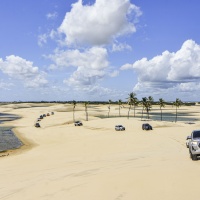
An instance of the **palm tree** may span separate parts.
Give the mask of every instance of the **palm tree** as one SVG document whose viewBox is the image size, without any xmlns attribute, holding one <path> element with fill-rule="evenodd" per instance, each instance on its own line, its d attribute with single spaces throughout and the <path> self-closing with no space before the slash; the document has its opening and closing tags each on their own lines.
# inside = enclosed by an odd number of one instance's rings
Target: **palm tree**
<svg viewBox="0 0 200 200">
<path fill-rule="evenodd" d="M 121 116 L 120 111 L 122 103 L 122 102 L 121 98 L 119 101 L 118 99 L 119 111 L 119 116 Z"/>
<path fill-rule="evenodd" d="M 129 102 L 127 102 L 129 106 L 128 114 L 128 118 L 129 120 L 129 115 L 131 108 L 132 104 L 133 106 L 134 99 L 136 99 L 136 94 L 132 92 L 129 94 L 128 101 Z"/>
<path fill-rule="evenodd" d="M 142 115 L 141 120 L 143 117 L 143 112 L 144 110 L 147 106 L 147 99 L 148 98 L 144 97 L 142 99 L 141 105 L 142 103 Z"/>
<path fill-rule="evenodd" d="M 139 102 L 137 98 L 136 97 L 133 99 L 133 103 L 132 101 L 134 108 L 134 118 L 135 116 L 135 107 L 138 106 Z"/>
<path fill-rule="evenodd" d="M 147 99 L 147 97 L 143 97 L 142 100 L 142 107 L 143 105 L 142 110 L 142 119 L 143 117 L 143 111 L 145 108 L 147 115 L 148 120 L 149 118 L 149 112 L 152 106 L 153 101 L 153 97 L 149 96 Z"/>
<path fill-rule="evenodd" d="M 161 122 L 162 120 L 162 107 L 165 107 L 165 101 L 161 98 L 160 97 L 159 102 L 161 114 Z"/>
<path fill-rule="evenodd" d="M 148 115 L 148 120 L 149 118 L 149 111 L 151 110 L 152 104 L 154 100 L 152 96 L 149 96 L 147 100 L 148 100 L 148 109 L 147 107 Z"/>
<path fill-rule="evenodd" d="M 73 105 L 73 120 L 75 123 L 75 110 L 76 104 L 77 104 L 75 100 L 74 99 L 72 103 Z"/>
<path fill-rule="evenodd" d="M 86 117 L 86 121 L 88 121 L 88 114 L 87 110 L 89 102 L 84 102 L 85 109 Z"/>
<path fill-rule="evenodd" d="M 176 98 L 176 100 L 173 104 L 175 107 L 176 105 L 176 115 L 175 122 L 177 122 L 177 109 L 181 106 L 182 102 L 179 98 Z"/>
<path fill-rule="evenodd" d="M 107 101 L 109 102 L 108 111 L 108 117 L 109 119 L 110 109 L 110 105 L 112 101 L 111 100 Z"/>
</svg>

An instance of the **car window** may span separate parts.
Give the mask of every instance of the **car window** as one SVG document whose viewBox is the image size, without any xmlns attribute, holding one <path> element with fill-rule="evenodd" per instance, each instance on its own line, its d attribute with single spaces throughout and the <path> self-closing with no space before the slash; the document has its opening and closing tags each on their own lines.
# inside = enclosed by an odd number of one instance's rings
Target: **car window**
<svg viewBox="0 0 200 200">
<path fill-rule="evenodd" d="M 200 138 L 200 131 L 195 131 L 193 134 L 193 138 Z"/>
</svg>

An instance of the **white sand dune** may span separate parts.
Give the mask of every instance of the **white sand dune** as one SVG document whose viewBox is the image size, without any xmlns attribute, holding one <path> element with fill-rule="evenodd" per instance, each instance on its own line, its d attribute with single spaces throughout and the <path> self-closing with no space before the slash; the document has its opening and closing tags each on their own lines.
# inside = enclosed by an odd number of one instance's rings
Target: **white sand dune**
<svg viewBox="0 0 200 200">
<path fill-rule="evenodd" d="M 75 116 L 77 120 L 82 120 L 84 126 L 80 127 L 75 127 L 72 122 L 73 113 L 69 105 L 52 104 L 47 106 L 44 104 L 39 107 L 32 107 L 34 104 L 27 104 L 16 109 L 16 105 L 0 106 L 0 112 L 5 112 L 21 115 L 21 119 L 3 124 L 2 126 L 14 125 L 16 134 L 24 142 L 24 146 L 16 151 L 12 151 L 8 156 L 0 157 L 0 199 L 11 200 L 16 200 L 20 199 L 29 200 L 67 200 L 144 200 L 148 199 L 157 200 L 175 200 L 198 199 L 200 161 L 195 162 L 190 159 L 188 151 L 185 145 L 185 138 L 195 129 L 200 129 L 200 122 L 196 120 L 195 124 L 154 121 L 148 122 L 155 128 L 151 131 L 144 131 L 140 128 L 143 122 L 140 118 L 132 118 L 128 119 L 125 117 L 107 118 L 101 119 L 94 116 L 98 115 L 108 115 L 107 105 L 92 107 L 88 108 L 89 116 L 89 121 L 85 121 L 85 114 L 83 106 L 77 104 L 77 110 Z M 40 123 L 42 128 L 35 128 L 34 123 L 39 115 L 52 111 L 56 114 L 45 118 Z M 193 112 L 200 113 L 200 106 L 182 107 L 178 111 Z M 121 124 L 126 127 L 126 131 L 116 132 L 113 127 L 117 124 Z M 118 115 L 118 106 L 111 105 L 110 115 Z M 127 109 L 122 109 L 120 114 L 127 115 Z M 60 112 L 66 109 L 66 112 Z M 133 115 L 133 109 L 130 114 Z"/>
</svg>

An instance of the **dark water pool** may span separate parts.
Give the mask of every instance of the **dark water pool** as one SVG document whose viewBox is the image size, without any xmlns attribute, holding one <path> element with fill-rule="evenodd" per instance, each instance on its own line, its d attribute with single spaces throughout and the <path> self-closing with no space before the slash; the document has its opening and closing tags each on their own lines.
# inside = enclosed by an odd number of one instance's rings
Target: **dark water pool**
<svg viewBox="0 0 200 200">
<path fill-rule="evenodd" d="M 18 148 L 24 144 L 15 136 L 15 135 L 12 130 L 12 127 L 0 127 L 0 152 L 5 151 L 9 149 L 14 149 Z"/>
<path fill-rule="evenodd" d="M 0 113 L 0 124 L 5 122 L 8 121 L 12 121 L 18 119 L 20 119 L 20 117 L 16 115 L 12 114 L 4 113 Z"/>
<path fill-rule="evenodd" d="M 0 126 L 0 152 L 5 151 L 10 149 L 14 149 L 18 148 L 24 144 L 15 136 L 15 135 L 12 130 L 14 128 L 12 127 L 8 127 Z M 5 113 L 0 113 L 0 124 L 2 124 L 7 121 L 12 121 L 20 118 L 19 116 L 15 115 L 13 115 Z"/>
<path fill-rule="evenodd" d="M 195 122 L 193 121 L 197 121 L 199 120 L 192 115 L 193 114 L 183 113 L 178 113 L 177 117 L 177 121 L 190 121 Z M 176 114 L 174 113 L 163 113 L 162 116 L 162 121 L 175 121 L 176 119 Z M 161 114 L 159 113 L 152 113 L 154 112 L 150 113 L 150 119 L 160 121 L 161 119 Z M 147 118 L 147 116 L 145 113 L 143 116 L 143 119 Z"/>
<path fill-rule="evenodd" d="M 187 121 L 192 122 L 194 122 L 200 120 L 194 117 L 195 116 L 190 115 L 187 113 L 178 113 L 177 120 L 178 121 L 189 122 Z M 177 116 L 173 113 L 163 113 L 162 117 L 162 121 L 175 121 L 176 117 Z M 161 117 L 160 113 L 155 113 L 151 112 L 149 116 L 151 120 L 161 121 Z M 147 117 L 146 113 L 143 114 L 143 118 L 141 113 L 137 113 L 135 117 L 136 118 L 144 120 L 148 118 Z M 96 115 L 96 117 L 103 118 L 101 119 L 108 118 L 108 115 Z M 109 118 L 114 118 L 119 117 L 118 115 L 112 116 L 114 115 L 110 115 Z M 134 118 L 133 114 L 130 114 L 129 118 Z M 126 117 L 127 119 L 127 115 L 123 115 L 120 117 Z"/>
</svg>

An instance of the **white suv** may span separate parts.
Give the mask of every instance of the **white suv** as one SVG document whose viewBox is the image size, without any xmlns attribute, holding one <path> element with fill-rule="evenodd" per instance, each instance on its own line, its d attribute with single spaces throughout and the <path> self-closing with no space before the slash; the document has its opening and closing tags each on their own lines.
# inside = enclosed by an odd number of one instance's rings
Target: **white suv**
<svg viewBox="0 0 200 200">
<path fill-rule="evenodd" d="M 84 124 L 80 121 L 75 121 L 74 124 L 76 126 L 82 126 Z"/>
<path fill-rule="evenodd" d="M 188 144 L 190 156 L 192 160 L 198 160 L 198 156 L 200 156 L 200 130 L 194 130 L 191 134 L 191 136 L 189 136 L 188 135 L 187 140 L 189 140 Z"/>
<path fill-rule="evenodd" d="M 125 130 L 125 127 L 121 125 L 116 125 L 115 128 L 116 131 L 121 131 Z"/>
</svg>

